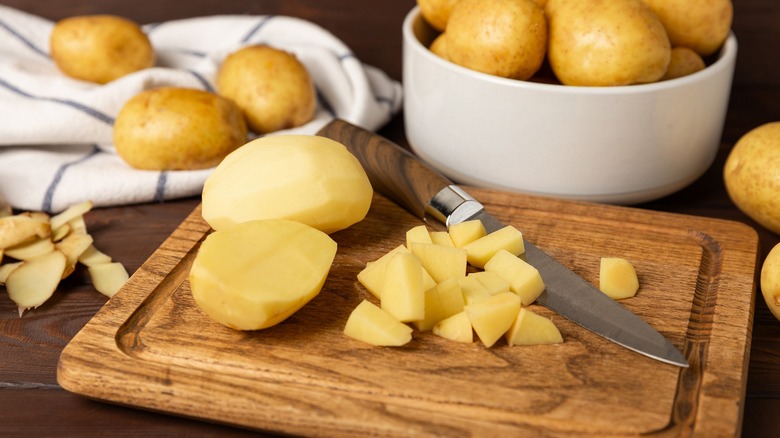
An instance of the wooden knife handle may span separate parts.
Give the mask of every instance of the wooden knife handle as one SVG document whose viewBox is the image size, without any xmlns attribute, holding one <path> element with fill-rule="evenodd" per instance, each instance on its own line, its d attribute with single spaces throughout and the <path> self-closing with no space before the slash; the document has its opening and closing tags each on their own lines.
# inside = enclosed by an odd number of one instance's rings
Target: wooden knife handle
<svg viewBox="0 0 780 438">
<path fill-rule="evenodd" d="M 320 130 L 317 134 L 334 140 L 343 144 L 358 158 L 365 170 L 375 191 L 377 191 L 403 207 L 421 219 L 425 218 L 426 208 L 430 200 L 443 189 L 453 183 L 437 171 L 433 169 L 406 150 L 389 140 L 375 133 L 356 126 L 342 120 L 335 119 Z"/>
</svg>

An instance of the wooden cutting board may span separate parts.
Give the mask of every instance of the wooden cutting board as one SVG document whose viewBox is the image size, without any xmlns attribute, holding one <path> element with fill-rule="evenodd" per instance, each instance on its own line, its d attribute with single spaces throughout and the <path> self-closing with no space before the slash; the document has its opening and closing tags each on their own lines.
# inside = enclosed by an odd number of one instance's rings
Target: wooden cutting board
<svg viewBox="0 0 780 438">
<path fill-rule="evenodd" d="M 469 192 L 499 219 L 517 226 L 528 239 L 589 281 L 596 284 L 601 256 L 624 256 L 636 266 L 641 285 L 637 296 L 622 302 L 672 341 L 685 355 L 692 366 L 683 369 L 655 361 L 611 343 L 537 305 L 533 308 L 554 319 L 566 342 L 553 346 L 509 347 L 502 340 L 489 350 L 478 341 L 467 346 L 416 331 L 412 343 L 400 348 L 373 347 L 343 336 L 342 329 L 352 309 L 369 294 L 356 280 L 357 273 L 369 262 L 405 241 L 405 231 L 421 222 L 378 194 L 366 220 L 333 236 L 340 248 L 322 293 L 281 325 L 258 332 L 237 332 L 215 323 L 195 306 L 186 278 L 199 244 L 209 231 L 197 208 L 83 329 L 61 353 L 57 379 L 65 389 L 94 399 L 273 432 L 308 436 L 397 437 L 422 436 L 732 436 L 740 433 L 752 328 L 758 237 L 748 225 L 727 221 L 473 189 Z"/>
</svg>

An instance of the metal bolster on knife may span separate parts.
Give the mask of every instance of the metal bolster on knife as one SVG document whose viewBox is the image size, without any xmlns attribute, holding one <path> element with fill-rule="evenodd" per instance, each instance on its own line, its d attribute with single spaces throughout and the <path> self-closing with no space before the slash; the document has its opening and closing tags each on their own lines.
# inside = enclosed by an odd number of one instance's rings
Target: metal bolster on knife
<svg viewBox="0 0 780 438">
<path fill-rule="evenodd" d="M 449 228 L 451 224 L 456 224 L 467 220 L 483 209 L 483 205 L 468 194 L 459 187 L 455 185 L 449 185 L 441 190 L 431 199 L 426 207 L 426 212 L 444 224 Z"/>
</svg>

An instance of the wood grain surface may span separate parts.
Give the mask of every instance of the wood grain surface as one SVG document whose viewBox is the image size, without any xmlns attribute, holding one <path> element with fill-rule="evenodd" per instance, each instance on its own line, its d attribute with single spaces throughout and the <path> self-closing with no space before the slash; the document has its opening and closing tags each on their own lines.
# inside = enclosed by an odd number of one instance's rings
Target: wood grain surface
<svg viewBox="0 0 780 438">
<path fill-rule="evenodd" d="M 323 292 L 300 311 L 278 326 L 258 332 L 237 332 L 215 323 L 199 310 L 192 299 L 186 277 L 200 241 L 209 231 L 197 208 L 136 272 L 123 290 L 102 308 L 63 350 L 58 367 L 58 382 L 67 390 L 95 399 L 272 432 L 316 436 L 547 436 L 591 435 L 722 436 L 740 433 L 750 347 L 758 242 L 756 232 L 741 223 L 627 208 L 537 198 L 486 190 L 469 189 L 496 217 L 522 229 L 527 237 L 590 282 L 596 282 L 600 256 L 622 256 L 634 262 L 642 285 L 637 296 L 622 302 L 682 349 L 692 366 L 685 369 L 663 364 L 617 346 L 536 305 L 536 310 L 554 319 L 566 342 L 555 346 L 511 347 L 501 342 L 489 350 L 477 342 L 466 346 L 417 331 L 412 342 L 401 348 L 375 348 L 343 336 L 342 330 L 351 309 L 369 295 L 355 279 L 362 266 L 403 242 L 405 230 L 421 222 L 378 194 L 366 220 L 333 236 L 340 248 Z"/>
</svg>

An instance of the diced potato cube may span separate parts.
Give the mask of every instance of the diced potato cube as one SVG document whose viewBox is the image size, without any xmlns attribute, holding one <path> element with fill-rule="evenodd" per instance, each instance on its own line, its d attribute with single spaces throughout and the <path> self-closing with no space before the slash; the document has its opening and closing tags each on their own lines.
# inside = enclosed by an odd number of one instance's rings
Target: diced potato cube
<svg viewBox="0 0 780 438">
<path fill-rule="evenodd" d="M 488 291 L 491 295 L 495 295 L 499 293 L 510 291 L 510 285 L 508 281 L 504 279 L 496 273 L 492 271 L 480 271 L 470 273 L 467 275 L 477 279 Z"/>
<path fill-rule="evenodd" d="M 344 330 L 344 334 L 354 339 L 362 341 L 375 346 L 401 346 L 412 340 L 412 328 L 400 322 L 389 313 L 367 300 L 363 300 L 351 313 L 346 323 Z"/>
<path fill-rule="evenodd" d="M 511 291 L 517 294 L 521 299 L 524 306 L 531 304 L 543 292 L 545 287 L 541 276 L 537 269 L 521 259 L 507 251 L 502 249 L 485 264 L 485 270 L 494 272 L 509 282 Z"/>
<path fill-rule="evenodd" d="M 468 276 L 457 279 L 458 283 L 462 292 L 463 298 L 467 305 L 487 298 L 491 296 L 490 292 L 475 278 L 472 276 Z"/>
<path fill-rule="evenodd" d="M 522 233 L 513 226 L 509 225 L 482 237 L 464 246 L 468 253 L 468 262 L 473 266 L 480 268 L 484 268 L 485 263 L 493 257 L 499 250 L 504 249 L 517 257 L 524 252 L 524 245 Z"/>
<path fill-rule="evenodd" d="M 431 330 L 433 326 L 444 318 L 442 308 L 436 287 L 424 291 L 424 319 L 413 321 L 413 325 L 420 331 L 427 331 Z"/>
<path fill-rule="evenodd" d="M 464 343 L 473 343 L 473 329 L 469 318 L 465 311 L 463 311 L 441 321 L 433 327 L 432 331 L 436 335 L 454 341 Z"/>
<path fill-rule="evenodd" d="M 421 243 L 432 243 L 430 235 L 425 225 L 420 225 L 414 227 L 410 229 L 406 232 L 406 247 L 411 249 L 412 243 L 416 242 Z"/>
<path fill-rule="evenodd" d="M 600 260 L 599 289 L 613 299 L 623 299 L 635 296 L 639 288 L 639 281 L 634 267 L 628 260 L 616 257 L 605 257 Z"/>
<path fill-rule="evenodd" d="M 563 339 L 560 332 L 551 320 L 526 308 L 521 308 L 512 326 L 505 335 L 505 337 L 509 345 L 533 345 L 563 343 Z"/>
<path fill-rule="evenodd" d="M 388 261 L 385 273 L 385 282 L 382 288 L 381 308 L 385 310 L 401 322 L 408 322 L 421 320 L 425 318 L 425 298 L 422 272 L 420 261 L 411 253 L 398 252 Z"/>
<path fill-rule="evenodd" d="M 450 279 L 436 285 L 436 288 L 443 314 L 445 318 L 453 315 L 462 311 L 465 305 L 463 294 L 457 279 Z"/>
<path fill-rule="evenodd" d="M 373 295 L 377 298 L 381 300 L 381 290 L 383 286 L 385 277 L 385 271 L 387 263 L 392 256 L 399 252 L 411 253 L 404 245 L 400 245 L 375 261 L 367 263 L 365 267 L 357 276 L 359 282 Z M 429 273 L 425 269 L 421 267 L 424 282 L 423 286 L 424 290 L 434 287 L 436 283 Z"/>
<path fill-rule="evenodd" d="M 403 245 L 398 246 L 375 261 L 367 263 L 366 266 L 357 276 L 358 281 L 373 295 L 377 298 L 381 299 L 381 289 L 384 283 L 385 271 L 388 262 L 396 253 L 403 252 L 409 253 L 408 249 Z"/>
<path fill-rule="evenodd" d="M 454 247 L 454 243 L 452 241 L 448 232 L 444 231 L 430 231 L 430 237 L 433 244 L 450 247 Z"/>
<path fill-rule="evenodd" d="M 486 347 L 490 347 L 507 332 L 514 322 L 521 307 L 521 302 L 520 297 L 511 292 L 506 292 L 497 295 L 493 295 L 488 298 L 466 305 L 465 311 L 468 316 L 472 326 L 480 339 Z"/>
<path fill-rule="evenodd" d="M 451 225 L 449 228 L 449 234 L 454 246 L 460 248 L 486 235 L 487 233 L 485 228 L 480 220 L 471 220 Z"/>
<path fill-rule="evenodd" d="M 467 259 L 467 255 L 465 250 L 458 248 L 452 248 L 433 244 L 419 243 L 413 243 L 411 249 L 412 253 L 416 255 L 425 269 L 437 283 L 444 281 L 451 278 L 459 278 L 466 276 Z"/>
</svg>

